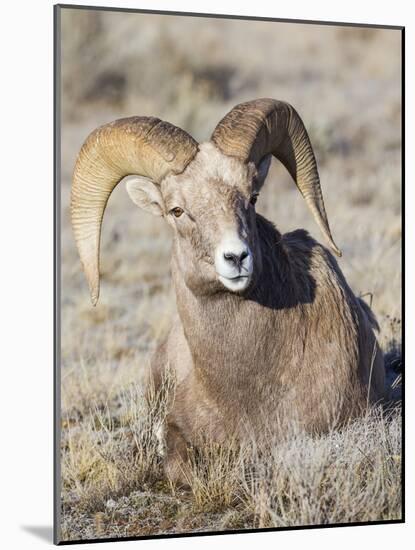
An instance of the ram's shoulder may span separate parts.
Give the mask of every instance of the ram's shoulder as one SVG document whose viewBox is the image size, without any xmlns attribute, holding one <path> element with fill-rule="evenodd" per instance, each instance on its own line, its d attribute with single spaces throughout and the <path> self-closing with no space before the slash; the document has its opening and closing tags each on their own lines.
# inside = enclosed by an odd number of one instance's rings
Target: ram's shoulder
<svg viewBox="0 0 415 550">
<path fill-rule="evenodd" d="M 338 263 L 329 249 L 324 246 L 310 235 L 309 232 L 303 229 L 298 229 L 291 232 L 287 232 L 281 236 L 281 242 L 285 252 L 292 263 L 300 262 L 302 264 L 306 263 L 308 268 L 311 269 L 321 266 L 330 269 L 338 269 Z"/>
<path fill-rule="evenodd" d="M 305 230 L 299 229 L 282 235 L 282 242 L 286 257 L 288 258 L 291 272 L 297 274 L 297 279 L 300 274 L 308 276 L 320 290 L 324 295 L 330 294 L 338 297 L 339 293 L 352 300 L 353 293 L 346 280 L 339 264 L 334 256 L 329 249 L 316 240 Z"/>
</svg>

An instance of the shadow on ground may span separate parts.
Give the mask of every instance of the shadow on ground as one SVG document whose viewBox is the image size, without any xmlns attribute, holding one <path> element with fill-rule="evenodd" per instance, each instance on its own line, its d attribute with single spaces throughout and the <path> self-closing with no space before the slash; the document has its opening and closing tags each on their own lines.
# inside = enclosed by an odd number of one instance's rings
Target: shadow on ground
<svg viewBox="0 0 415 550">
<path fill-rule="evenodd" d="M 26 526 L 21 526 L 22 530 L 23 530 L 31 534 L 40 539 L 49 543 L 53 543 L 53 526 L 28 526 L 24 525 Z"/>
</svg>

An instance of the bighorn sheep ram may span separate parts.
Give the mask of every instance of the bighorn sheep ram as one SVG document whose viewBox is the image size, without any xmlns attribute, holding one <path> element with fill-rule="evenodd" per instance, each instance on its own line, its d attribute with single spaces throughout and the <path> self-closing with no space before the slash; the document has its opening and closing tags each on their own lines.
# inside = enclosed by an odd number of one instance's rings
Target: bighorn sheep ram
<svg viewBox="0 0 415 550">
<path fill-rule="evenodd" d="M 131 200 L 144 210 L 165 218 L 174 235 L 171 267 L 178 312 L 167 339 L 160 344 L 152 360 L 152 375 L 159 385 L 166 367 L 173 369 L 177 382 L 175 396 L 165 424 L 165 471 L 172 481 L 181 481 L 188 448 L 207 436 L 220 444 L 230 438 L 243 442 L 249 437 L 280 433 L 295 422 L 310 433 L 317 433 L 343 423 L 383 397 L 384 361 L 373 331 L 377 324 L 369 307 L 353 294 L 332 254 L 302 229 L 281 235 L 273 224 L 255 212 L 255 202 L 267 175 L 272 155 L 281 161 L 291 175 L 334 253 L 341 255 L 332 238 L 324 206 L 315 156 L 302 120 L 291 104 L 271 99 L 260 99 L 236 105 L 217 125 L 209 142 L 199 144 L 183 130 L 153 117 L 124 118 L 99 127 L 88 136 L 78 156 L 73 178 L 71 209 L 73 229 L 94 306 L 99 296 L 99 255 L 101 224 L 106 204 L 113 189 L 126 175 L 137 176 L 126 183 Z"/>
</svg>

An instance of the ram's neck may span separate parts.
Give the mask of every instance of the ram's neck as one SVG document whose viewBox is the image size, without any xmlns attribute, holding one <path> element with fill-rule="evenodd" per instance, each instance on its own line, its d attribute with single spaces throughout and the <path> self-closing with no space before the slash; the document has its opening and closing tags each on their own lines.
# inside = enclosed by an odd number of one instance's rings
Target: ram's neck
<svg viewBox="0 0 415 550">
<path fill-rule="evenodd" d="M 242 296 L 225 291 L 204 295 L 197 295 L 188 288 L 177 269 L 174 278 L 178 310 L 188 344 L 194 361 L 195 371 L 199 372 L 205 384 L 211 387 L 216 396 L 223 395 L 224 400 L 228 400 L 230 391 L 236 398 L 239 392 L 243 395 L 246 390 L 246 380 L 252 380 L 253 372 L 270 373 L 270 363 L 277 367 L 276 358 L 280 357 L 284 362 L 284 345 L 287 323 L 300 323 L 298 313 L 300 304 L 312 302 L 314 290 L 311 277 L 305 268 L 302 273 L 297 256 L 293 266 L 282 235 L 266 220 L 259 218 L 258 225 L 260 240 L 262 248 L 262 267 L 250 292 Z M 267 376 L 262 375 L 256 379 L 262 384 L 267 383 Z"/>
</svg>

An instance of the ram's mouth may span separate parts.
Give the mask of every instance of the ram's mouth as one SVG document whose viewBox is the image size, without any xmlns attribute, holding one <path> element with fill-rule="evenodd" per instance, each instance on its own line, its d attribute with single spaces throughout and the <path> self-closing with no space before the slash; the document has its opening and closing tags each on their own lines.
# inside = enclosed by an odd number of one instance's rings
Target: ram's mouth
<svg viewBox="0 0 415 550">
<path fill-rule="evenodd" d="M 241 275 L 233 277 L 224 277 L 220 275 L 219 276 L 230 281 L 236 281 L 242 279 L 249 278 L 249 276 L 247 275 Z"/>
<path fill-rule="evenodd" d="M 218 277 L 220 282 L 229 290 L 235 292 L 239 292 L 245 290 L 249 284 L 251 279 L 251 275 L 240 275 L 233 277 L 227 277 L 223 276 L 218 273 Z"/>
</svg>

